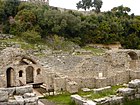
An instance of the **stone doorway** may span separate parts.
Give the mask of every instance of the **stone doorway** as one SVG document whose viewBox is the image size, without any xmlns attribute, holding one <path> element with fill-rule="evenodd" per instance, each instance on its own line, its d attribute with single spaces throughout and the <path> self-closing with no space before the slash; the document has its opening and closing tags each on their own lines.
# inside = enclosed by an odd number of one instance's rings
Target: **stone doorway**
<svg viewBox="0 0 140 105">
<path fill-rule="evenodd" d="M 28 84 L 29 83 L 33 83 L 34 81 L 34 68 L 32 66 L 28 66 L 26 69 L 26 83 Z"/>
<path fill-rule="evenodd" d="M 14 83 L 14 69 L 10 67 L 10 68 L 7 69 L 6 73 L 7 83 L 7 87 L 11 87 L 15 85 L 13 85 Z"/>
</svg>

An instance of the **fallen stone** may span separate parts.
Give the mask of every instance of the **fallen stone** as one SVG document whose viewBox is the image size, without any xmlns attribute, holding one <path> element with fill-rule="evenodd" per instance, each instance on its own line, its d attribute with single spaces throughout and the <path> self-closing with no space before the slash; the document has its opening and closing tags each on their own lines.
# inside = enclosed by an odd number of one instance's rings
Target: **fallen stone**
<svg viewBox="0 0 140 105">
<path fill-rule="evenodd" d="M 8 105 L 20 105 L 20 103 L 19 103 L 15 100 L 8 100 Z"/>
<path fill-rule="evenodd" d="M 24 105 L 24 100 L 22 96 L 14 96 L 15 100 L 21 105 Z"/>
<path fill-rule="evenodd" d="M 31 97 L 29 98 L 25 98 L 24 101 L 26 103 L 31 103 L 38 102 L 38 97 Z"/>
<path fill-rule="evenodd" d="M 140 94 L 135 94 L 135 98 L 138 99 L 140 99 Z"/>
<path fill-rule="evenodd" d="M 8 102 L 8 92 L 6 91 L 0 91 L 0 102 Z"/>
<path fill-rule="evenodd" d="M 24 98 L 35 97 L 37 95 L 34 93 L 25 93 L 23 96 Z"/>
<path fill-rule="evenodd" d="M 93 89 L 94 93 L 98 93 L 111 89 L 111 86 L 109 86 L 105 87 L 96 89 Z"/>
<path fill-rule="evenodd" d="M 116 96 L 109 99 L 109 101 L 110 105 L 121 105 L 123 103 L 123 99 L 125 98 L 122 97 L 118 97 Z"/>
<path fill-rule="evenodd" d="M 136 88 L 140 87 L 140 80 L 138 79 L 134 79 L 136 80 L 131 80 L 133 81 L 129 82 L 128 87 L 131 88 Z"/>
<path fill-rule="evenodd" d="M 116 91 L 120 94 L 118 95 L 125 96 L 130 96 L 135 94 L 135 89 L 129 88 L 120 88 Z"/>
<path fill-rule="evenodd" d="M 81 90 L 84 92 L 90 92 L 92 90 L 88 88 L 82 88 Z"/>
</svg>

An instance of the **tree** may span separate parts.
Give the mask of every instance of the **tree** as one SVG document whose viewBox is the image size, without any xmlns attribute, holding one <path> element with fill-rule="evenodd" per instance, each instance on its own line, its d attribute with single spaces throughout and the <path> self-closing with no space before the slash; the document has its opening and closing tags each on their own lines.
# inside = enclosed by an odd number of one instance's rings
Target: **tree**
<svg viewBox="0 0 140 105">
<path fill-rule="evenodd" d="M 77 4 L 77 9 L 80 9 L 81 8 L 85 10 L 86 12 L 86 10 L 91 8 L 92 6 L 93 8 L 93 4 L 92 0 L 82 0 L 81 2 L 80 0 Z"/>
<path fill-rule="evenodd" d="M 103 3 L 102 0 L 93 0 L 95 1 L 91 0 L 81 0 L 83 1 L 79 1 L 77 4 L 77 9 L 81 9 L 80 8 L 85 10 L 86 12 L 86 10 L 92 8 L 93 7 L 96 9 L 92 9 L 97 13 L 99 13 Z"/>
<path fill-rule="evenodd" d="M 128 7 L 124 7 L 122 4 L 121 6 L 115 7 L 112 9 L 110 10 L 113 12 L 119 17 L 121 16 L 128 15 L 128 13 L 132 10 Z"/>
<path fill-rule="evenodd" d="M 98 13 L 99 13 L 103 3 L 102 0 L 94 0 L 93 4 L 95 5 L 93 5 L 95 8 L 95 12 Z"/>
</svg>

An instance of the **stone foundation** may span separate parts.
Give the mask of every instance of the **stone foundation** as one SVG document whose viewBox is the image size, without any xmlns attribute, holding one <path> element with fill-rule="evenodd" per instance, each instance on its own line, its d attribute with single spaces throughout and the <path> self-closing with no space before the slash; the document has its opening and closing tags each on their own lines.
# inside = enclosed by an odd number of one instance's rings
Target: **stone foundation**
<svg viewBox="0 0 140 105">
<path fill-rule="evenodd" d="M 0 88 L 0 105 L 38 105 L 38 97 L 33 93 L 32 86 L 28 85 L 30 86 L 13 87 L 9 88 Z"/>
</svg>

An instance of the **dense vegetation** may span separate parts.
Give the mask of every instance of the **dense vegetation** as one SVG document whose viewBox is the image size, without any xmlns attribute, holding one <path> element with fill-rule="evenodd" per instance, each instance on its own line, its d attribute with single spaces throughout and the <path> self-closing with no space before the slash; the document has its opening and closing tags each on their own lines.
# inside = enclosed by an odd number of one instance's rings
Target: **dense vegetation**
<svg viewBox="0 0 140 105">
<path fill-rule="evenodd" d="M 128 15 L 131 9 L 127 7 L 119 6 L 120 7 L 115 7 L 110 11 L 106 12 L 102 12 L 102 14 L 98 9 L 98 13 L 93 12 L 89 15 L 86 15 L 79 12 L 71 11 L 62 12 L 59 10 L 55 8 L 49 7 L 49 6 L 42 3 L 21 2 L 18 0 L 0 0 L 0 24 L 2 27 L 2 32 L 8 34 L 12 34 L 16 36 L 21 38 L 30 43 L 36 43 L 40 41 L 46 41 L 45 39 L 49 39 L 48 41 L 53 41 L 54 37 L 54 35 L 58 39 L 63 39 L 72 41 L 80 45 L 83 45 L 91 43 L 100 43 L 107 44 L 119 42 L 123 45 L 124 48 L 129 48 L 140 49 L 140 17 L 138 16 L 133 15 L 135 14 Z"/>
</svg>

